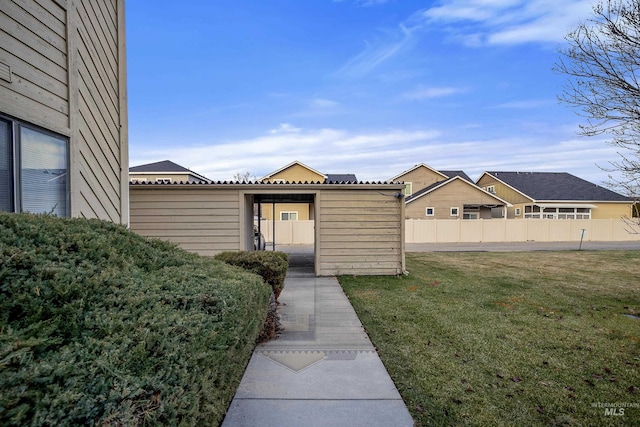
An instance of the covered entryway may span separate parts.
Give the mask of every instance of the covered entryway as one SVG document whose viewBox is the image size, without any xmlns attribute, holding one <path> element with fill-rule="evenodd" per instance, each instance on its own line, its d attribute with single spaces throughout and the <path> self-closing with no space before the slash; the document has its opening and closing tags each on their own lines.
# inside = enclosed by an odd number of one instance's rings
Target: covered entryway
<svg viewBox="0 0 640 427">
<path fill-rule="evenodd" d="M 298 205 L 302 205 L 306 208 L 310 206 L 313 211 L 313 215 L 309 215 L 314 220 L 314 230 L 312 238 L 313 250 L 313 255 L 315 255 L 315 217 L 315 201 L 316 193 L 287 193 L 285 194 L 261 193 L 256 194 L 248 195 L 249 202 L 253 204 L 253 210 L 246 213 L 251 215 L 251 220 L 254 226 L 257 230 L 260 236 L 268 236 L 265 243 L 265 250 L 277 250 L 277 246 L 282 242 L 278 242 L 278 235 L 276 228 L 279 221 L 276 221 L 276 204 Z M 263 213 L 266 208 L 271 210 L 270 220 L 264 218 Z M 315 256 L 311 256 L 312 262 L 311 268 L 315 267 Z M 298 221 L 292 220 L 291 224 L 293 225 Z M 258 236 L 258 241 L 262 238 Z"/>
<path fill-rule="evenodd" d="M 224 251 L 253 250 L 254 204 L 259 203 L 312 203 L 314 212 L 314 269 L 317 276 L 345 275 L 399 275 L 405 271 L 404 234 L 404 183 L 224 183 L 134 183 L 130 183 L 130 229 L 142 235 L 164 239 L 175 243 L 187 250 L 208 256 Z"/>
</svg>

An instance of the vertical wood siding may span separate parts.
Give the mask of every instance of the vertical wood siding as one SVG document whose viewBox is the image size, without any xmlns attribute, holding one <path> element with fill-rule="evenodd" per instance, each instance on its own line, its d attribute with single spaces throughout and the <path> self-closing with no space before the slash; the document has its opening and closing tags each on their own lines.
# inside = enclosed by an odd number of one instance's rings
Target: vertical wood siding
<svg viewBox="0 0 640 427">
<path fill-rule="evenodd" d="M 131 230 L 145 236 L 163 239 L 177 244 L 184 249 L 203 255 L 210 256 L 223 251 L 241 249 L 241 220 L 240 197 L 238 190 L 202 189 L 152 189 L 141 187 L 132 187 L 130 211 L 131 219 Z"/>
<path fill-rule="evenodd" d="M 393 191 L 379 191 L 337 190 L 335 191 L 324 191 L 319 194 L 318 242 L 315 249 L 320 253 L 315 257 L 319 265 L 316 269 L 320 275 L 390 275 L 401 274 L 403 270 L 403 200 L 393 196 Z"/>
</svg>

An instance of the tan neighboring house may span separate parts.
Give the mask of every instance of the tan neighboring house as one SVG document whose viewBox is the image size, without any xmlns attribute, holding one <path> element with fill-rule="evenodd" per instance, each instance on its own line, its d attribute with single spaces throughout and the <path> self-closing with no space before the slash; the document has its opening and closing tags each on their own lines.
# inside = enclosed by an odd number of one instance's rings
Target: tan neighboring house
<svg viewBox="0 0 640 427">
<path fill-rule="evenodd" d="M 275 184 L 296 183 L 356 183 L 357 179 L 355 175 L 351 174 L 324 174 L 298 161 L 295 161 L 261 178 L 258 182 Z M 283 203 L 261 204 L 259 216 L 264 219 L 272 220 L 275 215 L 276 220 L 284 221 L 291 220 L 314 220 L 314 208 L 313 204 L 301 202 L 295 203 Z"/>
<path fill-rule="evenodd" d="M 433 184 L 407 197 L 405 201 L 405 218 L 410 219 L 488 219 L 505 216 L 506 211 L 505 207 L 510 206 L 509 203 L 491 194 L 458 175 L 451 178 Z"/>
<path fill-rule="evenodd" d="M 484 172 L 477 181 L 476 184 L 487 191 L 511 203 L 508 209 L 507 218 L 557 219 L 617 219 L 625 216 L 631 218 L 633 201 L 626 197 L 615 192 L 570 174 L 562 172 L 497 172 Z"/>
<path fill-rule="evenodd" d="M 401 181 L 405 183 L 405 218 L 410 219 L 487 219 L 504 217 L 508 202 L 476 186 L 470 178 L 462 171 L 438 171 L 422 163 L 392 178 L 391 181 Z"/>
<path fill-rule="evenodd" d="M 0 61 L 0 210 L 15 212 L 53 213 L 59 216 L 99 218 L 127 224 L 129 215 L 126 69 L 124 0 L 41 0 L 35 1 L 1 0 Z"/>
<path fill-rule="evenodd" d="M 148 182 L 169 183 L 192 182 L 210 182 L 211 180 L 199 174 L 168 160 L 135 166 L 129 168 L 129 178 L 131 182 L 143 183 Z"/>
</svg>

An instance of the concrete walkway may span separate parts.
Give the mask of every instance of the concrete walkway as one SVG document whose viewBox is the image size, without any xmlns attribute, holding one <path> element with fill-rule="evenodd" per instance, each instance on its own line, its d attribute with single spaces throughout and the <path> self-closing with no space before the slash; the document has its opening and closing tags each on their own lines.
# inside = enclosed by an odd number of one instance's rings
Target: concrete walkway
<svg viewBox="0 0 640 427">
<path fill-rule="evenodd" d="M 413 420 L 336 278 L 315 277 L 313 271 L 313 257 L 303 254 L 290 254 L 290 265 L 283 290 L 279 298 L 282 305 L 280 314 L 284 332 L 278 339 L 258 346 L 254 352 L 223 423 L 222 427 L 251 426 L 292 426 L 413 426 Z"/>
</svg>

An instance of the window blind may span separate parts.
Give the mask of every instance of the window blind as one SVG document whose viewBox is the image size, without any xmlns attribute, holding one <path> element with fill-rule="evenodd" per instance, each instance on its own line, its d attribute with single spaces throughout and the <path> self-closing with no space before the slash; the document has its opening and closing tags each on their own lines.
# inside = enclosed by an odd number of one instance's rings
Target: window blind
<svg viewBox="0 0 640 427">
<path fill-rule="evenodd" d="M 67 167 L 68 159 L 66 139 L 61 138 L 23 126 L 20 128 L 21 166 L 21 204 L 22 210 L 34 213 L 51 213 L 61 217 L 67 217 L 68 172 Z"/>
<path fill-rule="evenodd" d="M 11 123 L 0 119 L 0 210 L 9 212 L 13 211 L 13 187 L 12 150 Z"/>
</svg>

